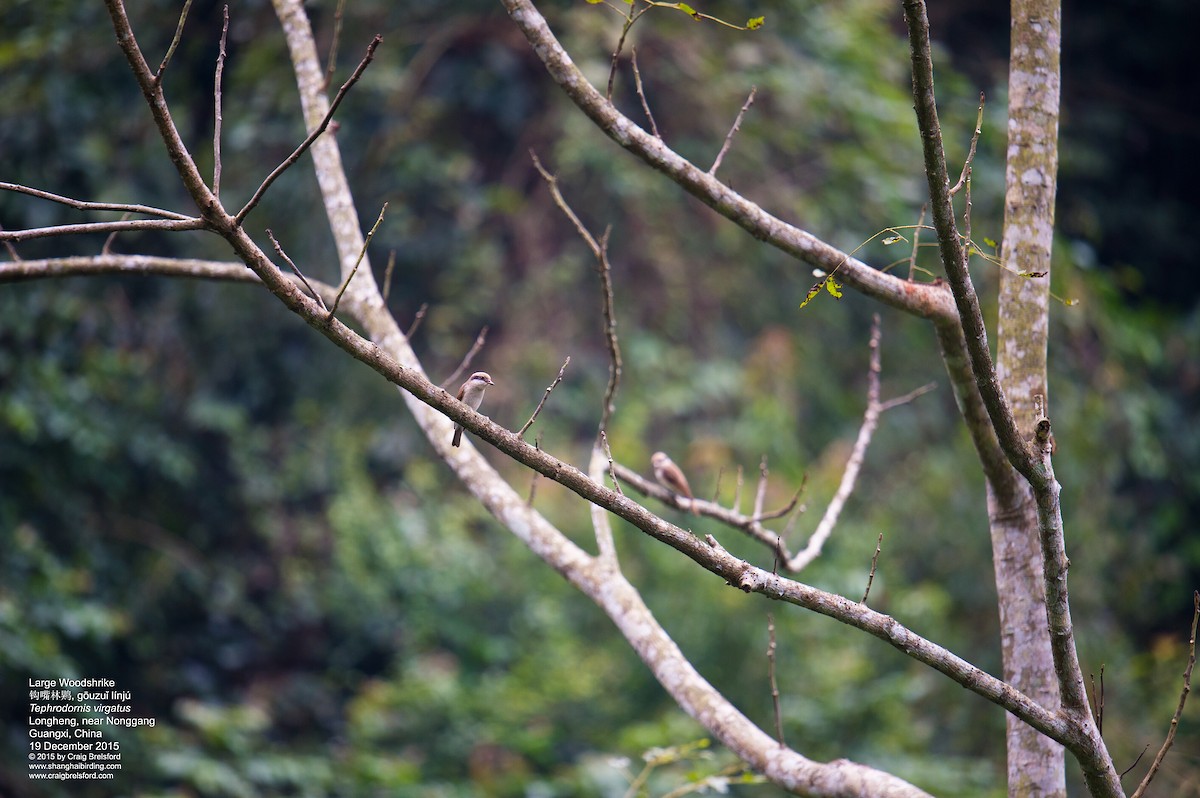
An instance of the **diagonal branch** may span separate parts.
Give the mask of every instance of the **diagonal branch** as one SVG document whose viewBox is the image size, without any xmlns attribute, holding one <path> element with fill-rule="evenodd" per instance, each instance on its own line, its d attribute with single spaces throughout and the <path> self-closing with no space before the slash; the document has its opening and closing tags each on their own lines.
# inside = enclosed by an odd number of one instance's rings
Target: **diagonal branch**
<svg viewBox="0 0 1200 798">
<path fill-rule="evenodd" d="M 608 259 L 608 243 L 611 227 L 598 240 L 594 237 L 569 205 L 558 186 L 557 177 L 545 169 L 535 152 L 531 150 L 530 155 L 536 169 L 548 185 L 554 202 L 571 222 L 580 236 L 591 250 L 597 262 L 597 270 L 600 276 L 602 296 L 602 310 L 605 323 L 605 341 L 609 356 L 609 378 L 603 400 L 599 431 L 605 431 L 615 407 L 615 396 L 619 387 L 622 370 L 622 361 L 617 333 L 610 263 Z"/>
<path fill-rule="evenodd" d="M 989 347 L 986 328 L 975 289 L 967 268 L 966 254 L 956 227 L 934 90 L 928 19 L 923 0 L 906 0 L 903 4 L 909 33 L 914 95 L 924 154 L 927 179 L 931 197 L 931 211 L 938 237 L 942 260 L 965 336 L 966 345 L 976 384 L 1000 443 L 1011 463 L 1035 488 L 1046 485 L 1045 475 L 1036 466 L 1033 457 L 1021 436 L 998 381 Z"/>
<path fill-rule="evenodd" d="M 874 314 L 869 343 L 870 355 L 868 378 L 867 406 L 861 426 L 838 488 L 816 529 L 810 537 L 806 547 L 785 563 L 788 571 L 797 572 L 806 567 L 818 557 L 836 525 L 845 504 L 855 487 L 861 467 L 883 409 L 880 399 L 880 354 L 881 322 L 879 314 Z"/>
<path fill-rule="evenodd" d="M 716 157 L 712 165 L 708 171 L 708 175 L 715 175 L 732 143 L 733 138 L 740 129 L 743 118 L 753 103 L 757 92 L 757 87 L 753 85 L 747 99 L 741 108 Z"/>
<path fill-rule="evenodd" d="M 247 203 L 234 217 L 236 223 L 240 224 L 251 210 L 260 202 L 262 197 L 274 181 L 291 166 L 311 147 L 313 143 L 327 128 L 334 114 L 349 90 L 360 78 L 373 59 L 375 51 L 382 41 L 382 37 L 377 34 L 369 44 L 365 55 L 350 77 L 341 87 L 321 121 L 292 153 L 270 173 Z"/>
<path fill-rule="evenodd" d="M 1188 647 L 1189 651 L 1188 661 L 1183 674 L 1183 685 L 1176 711 L 1171 720 L 1167 736 L 1146 774 L 1131 798 L 1142 798 L 1160 767 L 1166 755 L 1172 746 L 1191 687 L 1191 680 L 1196 661 L 1196 648 L 1198 624 L 1200 624 L 1200 591 L 1193 591 L 1194 608 Z"/>
<path fill-rule="evenodd" d="M 591 84 L 571 59 L 531 0 L 502 0 L 503 4 L 555 81 L 575 104 L 607 135 L 631 153 L 752 235 L 808 264 L 831 273 L 837 270 L 840 278 L 861 292 L 888 305 L 925 318 L 952 320 L 955 314 L 951 296 L 942 286 L 909 282 L 872 268 L 814 236 L 774 216 L 672 150 L 660 139 L 650 134 L 624 115 Z"/>
</svg>

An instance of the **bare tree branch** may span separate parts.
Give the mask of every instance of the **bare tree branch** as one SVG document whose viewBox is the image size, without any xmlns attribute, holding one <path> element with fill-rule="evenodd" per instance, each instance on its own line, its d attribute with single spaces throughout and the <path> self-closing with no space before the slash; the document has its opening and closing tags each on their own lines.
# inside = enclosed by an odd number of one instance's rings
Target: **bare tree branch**
<svg viewBox="0 0 1200 798">
<path fill-rule="evenodd" d="M 285 262 L 301 282 L 308 290 L 310 295 L 318 302 L 323 309 L 326 307 L 324 302 L 320 295 L 312 287 L 301 271 L 283 249 L 271 230 L 268 228 L 266 231 L 269 239 L 277 253 Z M 340 298 L 340 291 L 338 294 Z"/>
<path fill-rule="evenodd" d="M 169 219 L 131 220 L 72 224 L 12 231 L 0 231 L 0 241 L 19 242 L 42 238 L 76 235 L 136 231 L 159 231 L 176 232 L 206 229 L 208 225 L 203 219 L 194 218 L 182 220 Z"/>
<path fill-rule="evenodd" d="M 769 639 L 767 651 L 768 671 L 777 739 L 780 747 L 786 746 L 783 732 L 782 717 L 780 702 L 780 694 L 776 674 L 776 658 L 777 654 L 776 631 L 773 613 L 767 612 L 768 624 L 768 635 Z"/>
<path fill-rule="evenodd" d="M 396 259 L 396 250 L 390 250 L 384 273 L 384 282 L 382 290 L 382 298 L 385 303 L 388 301 Z M 422 304 L 422 309 L 426 308 L 428 304 Z M 419 316 L 423 316 L 423 310 L 419 312 Z M 414 320 L 414 326 L 418 322 Z"/>
<path fill-rule="evenodd" d="M 605 325 L 605 339 L 609 357 L 609 379 L 603 400 L 599 430 L 604 431 L 615 408 L 615 396 L 619 387 L 622 370 L 622 362 L 618 337 L 616 331 L 616 323 L 610 266 L 607 255 L 607 247 L 611 228 L 607 228 L 599 240 L 594 237 L 574 212 L 563 196 L 557 182 L 557 177 L 546 170 L 535 153 L 531 149 L 530 154 L 536 169 L 546 182 L 555 203 L 574 226 L 580 236 L 592 251 L 596 260 L 602 288 L 602 308 Z"/>
<path fill-rule="evenodd" d="M 334 15 L 334 26 L 323 86 L 323 90 L 327 90 L 332 81 L 333 75 L 336 69 L 337 56 L 342 28 L 346 4 L 346 0 L 339 0 Z"/>
<path fill-rule="evenodd" d="M 1080 762 L 1088 787 L 1094 796 L 1119 796 L 1124 794 L 1113 763 L 1089 710 L 1073 632 L 1067 588 L 1068 561 L 1065 550 L 1058 482 L 1054 477 L 1048 442 L 1050 423 L 1042 412 L 1036 420 L 1039 445 L 1036 450 L 1025 443 L 997 376 L 978 299 L 967 268 L 967 258 L 956 228 L 934 89 L 928 18 L 923 0 L 904 0 L 903 5 L 909 36 L 915 106 L 920 130 L 933 219 L 937 230 L 941 256 L 962 325 L 965 345 L 975 384 L 997 440 L 1011 466 L 1027 481 L 1034 495 L 1042 557 L 1049 645 L 1063 713 L 1075 727 L 1078 746 L 1067 746 Z M 1014 19 L 1014 32 L 1027 29 L 1038 41 L 1037 46 L 1052 49 L 1057 70 L 1059 9 L 1052 3 L 1033 18 L 1023 15 Z M 1006 480 L 1002 475 L 998 490 L 1003 490 Z"/>
<path fill-rule="evenodd" d="M 476 354 L 480 351 L 486 341 L 489 327 L 485 325 L 481 329 L 472 345 L 456 369 L 440 385 L 444 388 L 450 388 L 457 380 L 469 367 Z"/>
<path fill-rule="evenodd" d="M 1200 623 L 1200 591 L 1193 591 L 1194 608 L 1188 646 L 1189 656 L 1183 675 L 1183 684 L 1176 711 L 1171 720 L 1167 736 L 1145 776 L 1131 798 L 1142 798 L 1159 769 L 1173 743 L 1191 687 L 1191 680 L 1196 661 L 1197 628 Z"/>
<path fill-rule="evenodd" d="M 366 54 L 347 81 L 342 85 L 321 122 L 292 153 L 269 174 L 247 203 L 234 217 L 235 223 L 240 225 L 248 213 L 256 207 L 267 190 L 280 175 L 295 163 L 311 147 L 313 143 L 327 128 L 334 114 L 349 90 L 359 79 L 374 57 L 375 51 L 382 41 L 382 37 L 377 34 L 368 46 Z"/>
<path fill-rule="evenodd" d="M 4 240 L 5 249 L 7 250 L 12 261 L 19 261 L 22 259 L 11 241 Z M 0 233 L 4 232 L 4 228 L 0 224 Z"/>
<path fill-rule="evenodd" d="M 635 82 L 635 88 L 645 114 L 650 125 L 652 135 L 656 137 L 661 138 L 654 118 L 649 106 L 648 100 L 645 93 L 640 71 L 638 64 L 636 46 L 631 49 L 631 64 Z"/>
<path fill-rule="evenodd" d="M 552 77 L 578 107 L 607 135 L 627 150 L 754 236 L 806 263 L 829 272 L 838 271 L 839 278 L 863 293 L 887 304 L 922 317 L 950 322 L 955 320 L 952 298 L 942 285 L 914 283 L 876 270 L 840 251 L 814 236 L 779 219 L 682 157 L 621 113 L 592 85 L 569 57 L 531 0 L 501 0 L 511 18 L 526 37 Z"/>
<path fill-rule="evenodd" d="M 556 377 L 552 383 L 546 388 L 542 397 L 530 418 L 516 433 L 519 437 L 523 437 L 525 432 L 531 427 L 540 413 L 545 403 L 554 389 L 562 380 L 567 366 L 569 365 L 571 358 L 568 356 L 560 368 Z"/>
<path fill-rule="evenodd" d="M 185 0 L 172 41 L 157 71 L 153 77 L 153 81 L 156 86 L 161 82 L 163 75 L 181 40 L 187 17 L 191 6 L 192 0 Z"/>
<path fill-rule="evenodd" d="M 708 171 L 708 175 L 715 175 L 721 164 L 725 155 L 730 147 L 734 136 L 740 129 L 743 118 L 753 103 L 757 92 L 757 87 L 753 85 L 747 99 L 741 108 L 716 157 L 712 165 Z"/>
<path fill-rule="evenodd" d="M 957 182 L 948 192 L 951 197 L 957 194 L 968 181 L 979 138 L 982 130 L 985 96 L 981 91 L 976 125 L 970 141 L 969 150 L 964 162 L 963 169 Z M 967 233 L 966 238 L 971 238 Z"/>
<path fill-rule="evenodd" d="M 967 350 L 977 386 L 1001 445 L 1013 466 L 1036 488 L 1046 488 L 1046 476 L 1035 467 L 1033 458 L 1021 436 L 997 379 L 978 298 L 966 266 L 966 255 L 955 224 L 933 83 L 933 68 L 929 40 L 928 18 L 923 0 L 905 0 L 903 4 L 909 34 L 914 93 L 931 199 L 931 208 L 945 269 L 965 335 Z"/>
<path fill-rule="evenodd" d="M 154 216 L 169 220 L 186 221 L 195 221 L 194 217 L 154 207 L 137 204 L 112 203 L 83 201 L 14 183 L 0 182 L 0 190 L 16 192 L 66 205 L 78 210 L 93 211 L 109 211 Z"/>
<path fill-rule="evenodd" d="M 212 185 L 212 192 L 216 197 L 220 197 L 222 165 L 221 145 L 223 121 L 222 100 L 222 80 L 224 67 L 227 55 L 226 48 L 229 24 L 229 7 L 226 3 L 223 9 L 223 21 L 214 79 L 214 126 L 213 145 L 214 161 Z"/>
<path fill-rule="evenodd" d="M 806 547 L 790 559 L 787 564 L 788 570 L 795 572 L 803 569 L 819 556 L 825 543 L 832 533 L 846 502 L 853 491 L 866 453 L 882 412 L 880 400 L 880 359 L 881 320 L 879 314 L 874 314 L 869 342 L 870 362 L 868 373 L 867 407 L 860 430 L 843 473 L 841 482 L 816 529 L 810 537 Z"/>
<path fill-rule="evenodd" d="M 119 233 L 118 231 L 114 231 L 109 234 L 101 248 L 100 255 L 104 256 L 110 254 L 111 248 Z M 126 213 L 122 215 L 121 221 L 127 221 L 130 215 L 131 214 Z"/>
<path fill-rule="evenodd" d="M 765 453 L 760 460 L 759 475 L 754 503 L 753 517 L 761 517 L 765 500 L 769 471 L 767 465 L 767 458 Z"/>
<path fill-rule="evenodd" d="M 419 327 L 425 316 L 428 309 L 428 303 L 422 303 L 415 314 L 413 320 L 405 334 L 406 339 L 410 340 Z"/>
<path fill-rule="evenodd" d="M 871 562 L 871 566 L 865 590 L 860 603 L 866 605 L 873 582 L 875 576 L 878 563 L 878 559 L 881 552 L 883 533 L 880 533 L 877 540 L 877 546 Z"/>
<path fill-rule="evenodd" d="M 589 509 L 600 562 L 613 571 L 618 572 L 620 568 L 610 521 L 608 514 L 603 508 L 591 503 Z M 606 471 L 613 480 L 614 486 L 618 484 L 612 474 L 613 462 L 602 431 L 597 439 L 597 444 L 603 443 L 603 448 L 599 445 L 593 445 L 590 456 L 588 474 L 593 481 L 602 485 Z"/>
<path fill-rule="evenodd" d="M 117 254 L 32 260 L 0 264 L 0 284 L 54 278 L 102 275 L 162 276 L 193 279 L 260 284 L 261 279 L 243 263 Z M 293 281 L 298 285 L 303 285 L 323 297 L 333 297 L 336 288 L 315 280 L 302 282 L 297 276 Z"/>
<path fill-rule="evenodd" d="M 382 223 L 388 207 L 388 202 L 384 202 L 375 223 L 367 234 L 353 267 L 343 281 L 332 305 L 328 312 L 328 319 L 332 319 L 336 313 L 343 295 L 356 274 L 365 256 L 371 240 Z"/>
</svg>

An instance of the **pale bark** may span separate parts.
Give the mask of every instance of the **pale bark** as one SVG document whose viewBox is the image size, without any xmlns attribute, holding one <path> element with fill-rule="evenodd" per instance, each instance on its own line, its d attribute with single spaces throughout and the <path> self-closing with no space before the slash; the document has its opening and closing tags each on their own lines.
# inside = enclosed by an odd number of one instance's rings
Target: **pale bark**
<svg viewBox="0 0 1200 798">
<path fill-rule="evenodd" d="M 997 376 L 1023 437 L 1029 441 L 1041 412 L 1035 403 L 1045 401 L 1050 276 L 1056 180 L 1059 95 L 1060 11 L 1057 0 L 1013 0 L 1012 13 L 1005 210 L 997 333 Z M 1048 628 L 1037 505 L 1028 483 L 1018 480 L 1002 484 L 988 483 L 988 507 L 999 608 L 1004 679 L 1047 707 L 1058 706 L 1060 698 Z M 1065 796 L 1065 760 L 1061 746 L 1009 715 L 1007 725 L 1007 761 L 1009 796 Z"/>
<path fill-rule="evenodd" d="M 1054 679 L 1059 695 L 1059 714 L 1073 727 L 1069 741 L 1062 741 L 1078 759 L 1093 796 L 1120 796 L 1124 794 L 1111 759 L 1089 711 L 1071 623 L 1067 589 L 1067 560 L 1059 499 L 1060 491 L 1051 463 L 1050 423 L 1042 406 L 1032 419 L 1036 434 L 1032 438 L 1021 429 L 994 366 L 979 303 L 967 265 L 967 251 L 957 231 L 936 105 L 927 14 L 923 0 L 904 0 L 912 56 L 914 97 L 923 146 L 931 203 L 942 259 L 963 326 L 970 368 L 996 439 L 1010 465 L 1025 479 L 1018 485 L 992 462 L 988 476 L 999 502 L 993 502 L 994 535 L 998 538 L 996 569 L 1004 572 L 998 589 L 1023 592 L 1000 597 L 1004 622 L 1022 625 L 1012 643 L 1037 646 L 1037 638 L 1048 639 Z M 1030 16 L 1014 2 L 1014 29 L 1028 25 L 1025 69 L 1041 70 L 1043 79 L 1050 64 L 1057 76 L 1059 12 L 1054 0 L 1041 7 L 1039 16 Z M 1033 737 L 1023 734 L 1009 737 L 1017 758 L 1028 756 L 1028 766 L 1038 769 L 1038 782 L 1027 781 L 1019 770 L 1009 770 L 1019 781 L 1009 786 L 1013 793 L 1058 795 L 1058 753 L 1039 741 L 1024 749 Z M 1038 591 L 1027 575 L 1037 570 L 1025 540 L 1037 532 L 1045 605 L 1045 635 L 1036 632 Z M 1018 182 L 1046 181 L 1045 169 L 1039 173 L 1017 172 Z M 1038 143 L 1042 150 L 1056 148 L 1056 123 L 1048 141 L 1044 130 Z M 1037 227 L 1050 236 L 1053 216 L 1046 220 L 1044 207 Z M 1023 660 L 1008 663 L 1025 678 Z M 1012 346 L 1024 346 L 1020 330 Z M 1057 104 L 1049 117 L 1057 119 Z M 1039 323 L 1045 325 L 1045 305 Z M 1036 674 L 1039 653 L 1032 663 Z"/>
</svg>

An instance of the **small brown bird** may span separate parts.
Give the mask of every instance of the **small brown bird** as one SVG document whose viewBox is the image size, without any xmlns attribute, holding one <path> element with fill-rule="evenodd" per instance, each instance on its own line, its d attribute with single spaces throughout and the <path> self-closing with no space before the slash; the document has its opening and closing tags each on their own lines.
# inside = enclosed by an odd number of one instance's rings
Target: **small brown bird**
<svg viewBox="0 0 1200 798">
<path fill-rule="evenodd" d="M 495 384 L 489 374 L 485 372 L 475 372 L 462 385 L 457 395 L 457 399 L 466 404 L 474 410 L 478 410 L 482 402 L 487 387 Z M 456 447 L 460 446 L 463 430 L 461 425 L 455 424 L 452 442 L 452 446 Z"/>
<path fill-rule="evenodd" d="M 652 455 L 651 462 L 656 480 L 665 487 L 675 493 L 688 499 L 692 509 L 694 509 L 694 498 L 687 480 L 680 468 L 663 452 L 659 451 Z"/>
</svg>

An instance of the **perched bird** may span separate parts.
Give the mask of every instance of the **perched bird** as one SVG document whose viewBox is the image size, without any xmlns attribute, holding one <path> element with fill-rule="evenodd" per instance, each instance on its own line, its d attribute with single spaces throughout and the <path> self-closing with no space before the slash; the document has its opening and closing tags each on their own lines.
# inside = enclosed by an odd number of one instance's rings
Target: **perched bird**
<svg viewBox="0 0 1200 798">
<path fill-rule="evenodd" d="M 663 452 L 659 451 L 652 455 L 651 462 L 656 480 L 665 487 L 675 493 L 687 498 L 694 509 L 694 499 L 688 481 L 679 467 Z"/>
<path fill-rule="evenodd" d="M 478 410 L 482 402 L 487 387 L 495 384 L 489 374 L 485 372 L 475 372 L 462 385 L 457 395 L 457 399 L 466 404 L 474 410 Z M 463 430 L 461 425 L 455 424 L 452 442 L 452 446 L 456 447 L 460 446 Z"/>
</svg>

